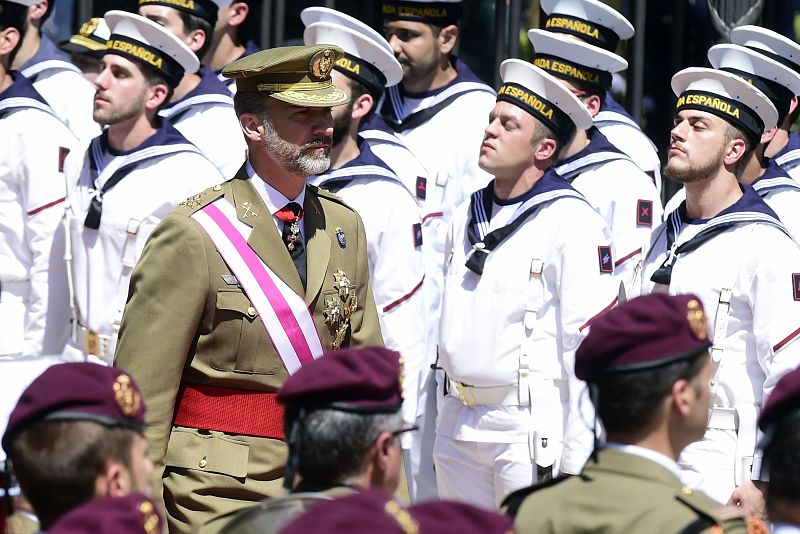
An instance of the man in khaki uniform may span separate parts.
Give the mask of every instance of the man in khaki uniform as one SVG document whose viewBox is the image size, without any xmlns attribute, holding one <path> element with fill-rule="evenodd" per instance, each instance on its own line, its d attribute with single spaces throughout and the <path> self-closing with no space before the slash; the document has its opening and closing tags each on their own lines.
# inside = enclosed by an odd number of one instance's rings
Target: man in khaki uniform
<svg viewBox="0 0 800 534">
<path fill-rule="evenodd" d="M 332 139 L 331 107 L 348 103 L 345 94 L 330 84 L 330 69 L 343 52 L 335 47 L 322 45 L 269 49 L 233 62 L 223 72 L 237 81 L 236 110 L 249 150 L 248 160 L 233 179 L 187 199 L 160 224 L 153 233 L 132 276 L 130 294 L 121 326 L 116 364 L 130 372 L 140 384 L 149 409 L 147 435 L 158 474 L 162 474 L 164 499 L 171 532 L 192 532 L 217 517 L 280 492 L 286 453 L 282 423 L 283 413 L 274 396 L 289 375 L 327 350 L 382 343 L 368 272 L 364 227 L 358 215 L 334 196 L 306 185 L 304 178 L 327 169 Z"/>
<path fill-rule="evenodd" d="M 730 513 L 704 494 L 681 485 L 677 459 L 684 446 L 703 437 L 711 399 L 710 382 L 712 371 L 706 318 L 699 298 L 693 295 L 669 295 L 656 293 L 626 302 L 597 320 L 575 355 L 575 375 L 588 383 L 591 400 L 607 432 L 607 442 L 594 453 L 578 476 L 564 477 L 513 493 L 504 502 L 507 512 L 515 518 L 517 533 L 606 532 L 632 533 L 637 532 L 660 533 L 691 532 L 745 532 L 747 527 L 740 517 L 730 519 Z"/>
</svg>

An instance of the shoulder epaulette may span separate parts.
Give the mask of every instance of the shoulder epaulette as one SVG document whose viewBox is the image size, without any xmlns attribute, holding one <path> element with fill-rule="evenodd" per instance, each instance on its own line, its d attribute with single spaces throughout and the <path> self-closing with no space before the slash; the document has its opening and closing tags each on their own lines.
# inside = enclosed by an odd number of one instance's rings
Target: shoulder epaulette
<svg viewBox="0 0 800 534">
<path fill-rule="evenodd" d="M 216 186 L 210 187 L 199 193 L 191 196 L 177 205 L 184 208 L 185 208 L 193 212 L 197 209 L 207 204 L 223 195 L 222 188 L 222 184 L 217 184 Z"/>
<path fill-rule="evenodd" d="M 523 501 L 530 495 L 540 490 L 552 487 L 572 477 L 572 475 L 564 475 L 544 482 L 517 490 L 508 495 L 501 504 L 501 509 L 504 513 L 512 518 L 516 516 Z"/>
</svg>

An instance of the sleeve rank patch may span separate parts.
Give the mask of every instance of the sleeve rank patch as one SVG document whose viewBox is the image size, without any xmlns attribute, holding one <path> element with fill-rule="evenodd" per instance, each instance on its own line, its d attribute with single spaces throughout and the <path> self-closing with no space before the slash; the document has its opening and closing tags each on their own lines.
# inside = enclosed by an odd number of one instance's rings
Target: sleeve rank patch
<svg viewBox="0 0 800 534">
<path fill-rule="evenodd" d="M 653 219 L 653 201 L 640 199 L 637 202 L 637 225 L 644 226 L 652 227 Z"/>
<path fill-rule="evenodd" d="M 421 246 L 423 244 L 423 240 L 421 228 L 421 223 L 416 223 L 412 225 L 413 238 L 414 248 Z"/>
<path fill-rule="evenodd" d="M 416 182 L 416 194 L 419 199 L 426 200 L 426 191 L 427 179 L 424 177 L 418 176 Z"/>
<path fill-rule="evenodd" d="M 613 273 L 613 262 L 611 248 L 610 246 L 599 246 L 598 251 L 599 269 L 601 273 Z"/>
<path fill-rule="evenodd" d="M 800 273 L 792 273 L 793 292 L 794 300 L 796 301 L 800 301 Z"/>
<path fill-rule="evenodd" d="M 64 171 L 64 166 L 65 160 L 71 149 L 64 147 L 59 147 L 58 168 L 58 172 L 63 173 Z"/>
</svg>

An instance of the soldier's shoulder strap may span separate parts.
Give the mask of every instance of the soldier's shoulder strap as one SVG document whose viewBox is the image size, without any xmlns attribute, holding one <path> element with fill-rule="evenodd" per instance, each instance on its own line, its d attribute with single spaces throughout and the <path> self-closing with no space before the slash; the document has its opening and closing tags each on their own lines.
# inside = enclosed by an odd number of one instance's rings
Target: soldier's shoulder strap
<svg viewBox="0 0 800 534">
<path fill-rule="evenodd" d="M 507 515 L 511 517 L 516 517 L 523 501 L 530 495 L 540 490 L 553 487 L 572 477 L 572 475 L 564 475 L 544 482 L 517 490 L 508 495 L 501 504 L 501 510 Z"/>
</svg>

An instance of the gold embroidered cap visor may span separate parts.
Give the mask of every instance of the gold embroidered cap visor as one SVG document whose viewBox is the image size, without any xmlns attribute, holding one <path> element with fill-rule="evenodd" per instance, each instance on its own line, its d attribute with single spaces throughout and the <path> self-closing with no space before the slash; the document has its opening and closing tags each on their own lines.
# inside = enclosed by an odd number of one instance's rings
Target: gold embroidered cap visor
<svg viewBox="0 0 800 534">
<path fill-rule="evenodd" d="M 58 47 L 62 50 L 69 53 L 89 54 L 99 58 L 105 50 L 107 42 L 110 36 L 110 31 L 106 23 L 103 18 L 95 17 L 85 22 L 81 27 L 78 33 L 71 36 L 70 38 L 59 43 Z"/>
<path fill-rule="evenodd" d="M 222 70 L 223 76 L 236 79 L 237 91 L 259 92 L 292 105 L 307 107 L 332 107 L 349 103 L 349 96 L 332 84 L 330 73 L 336 63 L 344 54 L 341 48 L 331 45 L 321 44 L 312 46 L 296 46 L 267 49 L 232 62 Z"/>
</svg>

